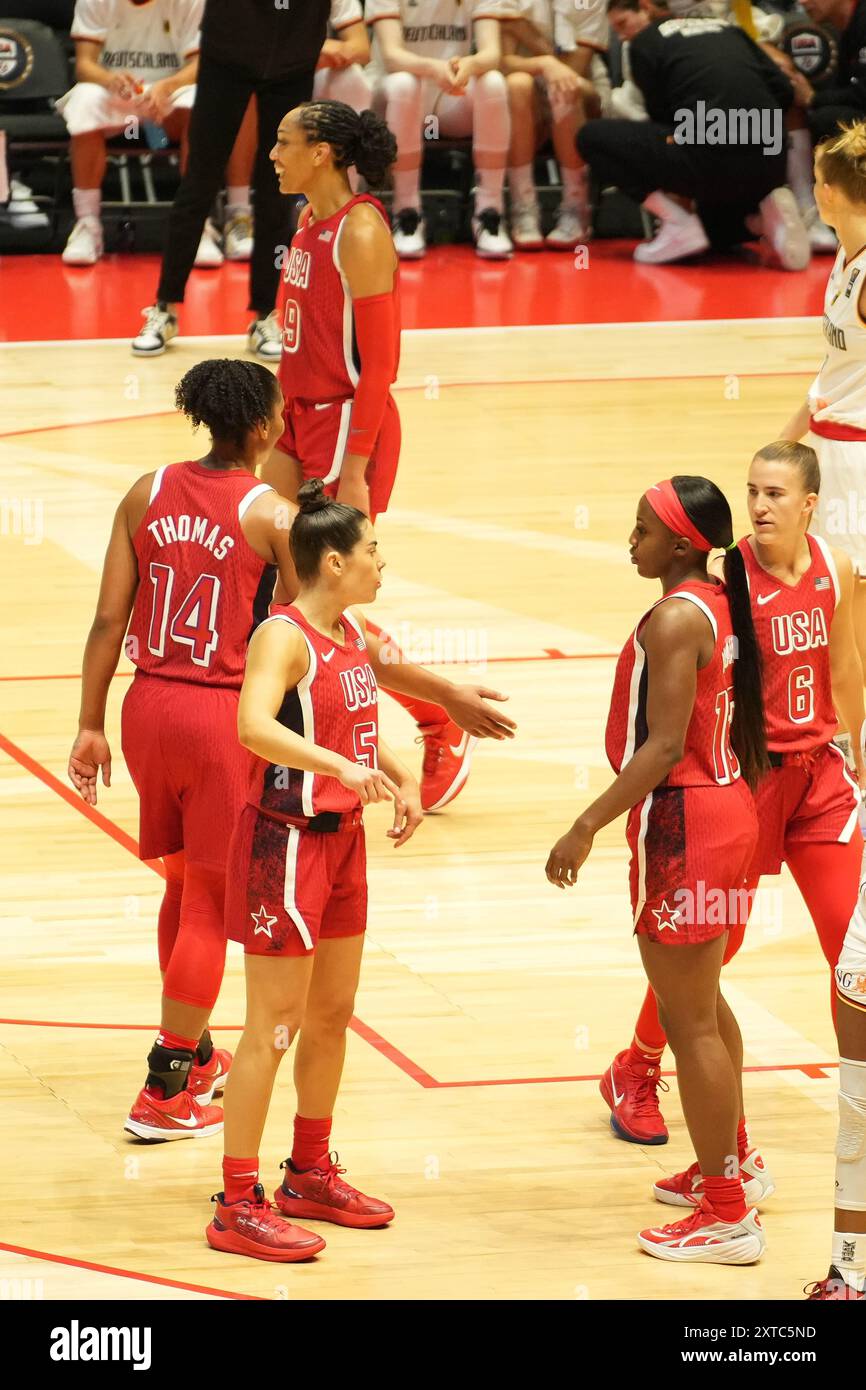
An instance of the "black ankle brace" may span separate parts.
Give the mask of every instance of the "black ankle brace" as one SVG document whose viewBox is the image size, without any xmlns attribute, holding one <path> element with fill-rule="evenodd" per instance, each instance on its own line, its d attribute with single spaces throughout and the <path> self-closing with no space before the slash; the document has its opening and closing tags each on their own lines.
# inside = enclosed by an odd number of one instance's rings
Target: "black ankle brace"
<svg viewBox="0 0 866 1390">
<path fill-rule="evenodd" d="M 156 1043 L 147 1058 L 149 1070 L 146 1084 L 151 1087 L 156 1086 L 162 1088 L 165 1099 L 171 1099 L 187 1087 L 189 1072 L 193 1063 L 194 1053 L 190 1051 L 169 1049 Z"/>
</svg>

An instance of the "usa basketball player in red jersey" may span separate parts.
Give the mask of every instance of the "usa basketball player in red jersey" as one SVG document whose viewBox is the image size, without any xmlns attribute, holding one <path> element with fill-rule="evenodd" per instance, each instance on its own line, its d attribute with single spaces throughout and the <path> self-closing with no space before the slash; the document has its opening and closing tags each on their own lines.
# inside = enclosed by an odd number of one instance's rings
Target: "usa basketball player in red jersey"
<svg viewBox="0 0 866 1390">
<path fill-rule="evenodd" d="M 652 487 L 640 501 L 629 547 L 641 577 L 660 579 L 664 596 L 641 619 L 618 659 L 605 746 L 617 779 L 554 846 L 546 865 L 547 878 L 558 887 L 572 886 L 599 830 L 628 810 L 627 839 L 631 851 L 630 886 L 635 928 L 644 966 L 663 1012 L 676 1058 L 683 1111 L 698 1157 L 704 1186 L 689 1215 L 680 1223 L 641 1231 L 637 1240 L 647 1253 L 669 1261 L 749 1264 L 760 1258 L 766 1243 L 756 1211 L 749 1206 L 735 1162 L 742 1047 L 737 1023 L 718 986 L 729 929 L 737 922 L 743 878 L 754 853 L 759 828 L 750 791 L 767 765 L 759 654 L 749 603 L 743 554 L 734 549 L 730 506 L 715 484 L 701 477 L 676 477 Z M 727 549 L 724 586 L 707 574 L 707 558 L 714 546 Z"/>
<path fill-rule="evenodd" d="M 748 505 L 754 531 L 738 545 L 748 573 L 753 618 L 763 661 L 767 734 L 771 766 L 754 795 L 762 834 L 747 876 L 748 908 L 762 874 L 777 874 L 786 861 L 804 898 L 831 970 L 836 966 L 858 893 L 862 840 L 857 822 L 860 792 L 832 738 L 838 723 L 834 703 L 849 728 L 862 726 L 863 703 L 852 617 L 854 576 L 849 558 L 806 530 L 821 487 L 817 460 L 811 447 L 780 440 L 759 451 L 752 463 L 748 481 Z M 601 1082 L 602 1095 L 611 1109 L 611 1127 L 620 1138 L 648 1144 L 666 1143 L 668 1135 L 658 1106 L 659 1062 L 666 1040 L 653 991 L 649 989 L 631 1047 L 617 1056 Z M 750 1142 L 741 1100 L 738 1151 L 748 1196 L 757 1203 L 775 1190 L 764 1159 Z M 663 1202 L 685 1206 L 700 1189 L 700 1171 L 696 1165 L 654 1185 L 654 1194 Z M 743 944 L 746 918 L 730 930 L 725 956 L 727 963 Z M 856 770 L 861 783 L 866 782 L 861 759 Z"/>
<path fill-rule="evenodd" d="M 224 1184 L 206 1239 L 217 1250 L 285 1263 L 309 1258 L 325 1247 L 323 1239 L 292 1223 L 298 1218 L 323 1220 L 357 1229 L 386 1225 L 395 1214 L 387 1202 L 366 1196 L 348 1184 L 330 1150 L 331 1123 L 345 1057 L 345 1035 L 353 1010 L 366 924 L 367 893 L 363 806 L 394 798 L 393 844 L 404 845 L 423 818 L 418 783 L 378 738 L 377 682 L 368 654 L 363 620 L 349 609 L 375 600 L 383 564 L 372 526 L 362 511 L 328 499 L 321 480 L 310 480 L 299 491 L 300 512 L 291 530 L 291 547 L 300 585 L 294 604 L 276 604 L 251 641 L 239 710 L 239 736 L 255 756 L 250 796 L 231 843 L 229 929 L 246 937 L 247 1019 L 226 1090 Z M 288 1222 L 274 1212 L 259 1181 L 259 1148 L 278 1065 L 297 1034 L 294 1072 L 297 1100 L 293 1147 L 274 1199 Z"/>
<path fill-rule="evenodd" d="M 254 476 L 282 429 L 283 394 L 273 375 L 256 362 L 205 361 L 188 372 L 177 387 L 176 405 L 195 425 L 204 424 L 211 433 L 211 449 L 202 459 L 165 466 L 138 479 L 118 508 L 106 557 L 96 616 L 85 648 L 79 732 L 70 755 L 69 776 L 88 804 L 96 804 L 98 773 L 110 786 L 111 752 L 104 733 L 106 699 L 123 644 L 137 671 L 123 704 L 121 745 L 140 798 L 139 856 L 164 862 L 166 887 L 159 914 L 158 943 L 163 985 L 161 1029 L 148 1058 L 147 1079 L 124 1126 L 137 1137 L 153 1140 L 188 1138 L 219 1132 L 223 1112 L 209 1102 L 229 1071 L 230 1053 L 213 1048 L 206 1025 L 221 984 L 225 954 L 224 902 L 226 857 L 236 815 L 246 793 L 247 757 L 237 740 L 237 708 L 255 596 L 266 564 L 274 563 L 286 584 L 296 583 L 288 544 L 289 522 L 297 509 Z"/>
<path fill-rule="evenodd" d="M 303 478 L 321 477 L 330 496 L 364 511 L 373 521 L 386 510 L 396 475 L 401 439 L 399 414 L 389 388 L 397 376 L 400 344 L 399 269 L 386 212 L 369 194 L 353 195 L 347 171 L 353 165 L 371 187 L 379 187 L 396 155 L 396 141 L 384 122 L 370 111 L 357 112 L 343 102 L 318 101 L 300 105 L 282 120 L 272 154 L 281 192 L 302 194 L 307 198 L 283 273 L 284 334 L 279 375 L 286 401 L 284 432 L 261 476 L 293 499 Z M 438 810 L 454 799 L 465 784 L 476 739 L 442 701 L 432 680 L 422 699 L 406 692 L 395 673 L 382 684 L 414 716 L 423 742 L 422 801 L 425 810 Z M 392 672 L 397 672 L 403 658 L 397 643 L 385 637 Z M 501 737 L 514 726 L 502 716 L 494 716 Z M 381 628 L 368 624 L 370 635 L 382 638 Z M 497 692 L 483 690 L 481 697 L 503 699 Z"/>
</svg>

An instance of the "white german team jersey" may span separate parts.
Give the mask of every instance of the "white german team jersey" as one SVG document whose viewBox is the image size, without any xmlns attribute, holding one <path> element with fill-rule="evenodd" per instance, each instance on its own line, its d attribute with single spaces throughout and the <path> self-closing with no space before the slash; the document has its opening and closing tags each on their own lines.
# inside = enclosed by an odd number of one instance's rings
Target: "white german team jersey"
<svg viewBox="0 0 866 1390">
<path fill-rule="evenodd" d="M 362 20 L 364 16 L 361 0 L 331 0 L 331 6 L 329 20 L 329 28 L 332 36 L 339 33 L 343 29 Z"/>
<path fill-rule="evenodd" d="M 866 430 L 866 324 L 858 311 L 860 294 L 866 282 L 866 246 L 846 266 L 844 250 L 840 248 L 829 279 L 825 296 L 823 326 L 826 350 L 825 358 L 809 391 L 810 412 L 817 421 L 830 421 Z"/>
<path fill-rule="evenodd" d="M 470 55 L 473 42 L 472 25 L 480 19 L 515 17 L 511 0 L 416 0 L 366 0 L 365 19 L 369 25 L 383 19 L 399 19 L 403 25 L 403 44 L 415 53 L 440 60 Z"/>
<path fill-rule="evenodd" d="M 151 84 L 178 71 L 199 50 L 199 32 L 205 0 L 149 0 L 146 4 L 136 5 L 130 0 L 76 0 L 71 32 L 71 38 L 99 41 L 104 43 L 98 60 L 103 67 L 131 73 L 143 83 Z"/>
<path fill-rule="evenodd" d="M 530 21 L 555 48 L 563 52 L 572 52 L 580 45 L 603 51 L 607 51 L 609 34 L 605 0 L 586 0 L 579 6 L 572 0 L 503 0 L 499 18 L 524 18 Z"/>
</svg>

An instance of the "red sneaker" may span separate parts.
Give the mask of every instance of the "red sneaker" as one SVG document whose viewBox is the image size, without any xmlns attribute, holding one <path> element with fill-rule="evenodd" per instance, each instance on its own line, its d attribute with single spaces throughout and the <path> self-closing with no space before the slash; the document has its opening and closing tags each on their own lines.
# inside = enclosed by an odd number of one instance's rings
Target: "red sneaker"
<svg viewBox="0 0 866 1390">
<path fill-rule="evenodd" d="M 149 1095 L 144 1088 L 135 1100 L 123 1129 L 141 1138 L 152 1140 L 173 1140 L 196 1137 L 205 1137 L 221 1132 L 223 1127 L 223 1110 L 213 1105 L 201 1105 L 187 1088 L 168 1100 Z"/>
<path fill-rule="evenodd" d="M 654 1183 L 653 1192 L 658 1201 L 672 1205 L 690 1206 L 703 1195 L 702 1177 L 698 1163 L 694 1162 L 684 1171 Z M 741 1160 L 740 1172 L 747 1204 L 751 1207 L 757 1207 L 775 1192 L 775 1184 L 767 1166 L 758 1150 L 754 1148 Z"/>
<path fill-rule="evenodd" d="M 616 1136 L 628 1142 L 652 1145 L 667 1144 L 669 1135 L 660 1111 L 657 1090 L 669 1091 L 669 1086 L 661 1079 L 659 1067 L 631 1059 L 630 1048 L 618 1054 L 600 1082 L 600 1092 L 611 1111 L 610 1125 Z"/>
<path fill-rule="evenodd" d="M 837 1267 L 831 1265 L 827 1278 L 806 1287 L 807 1301 L 833 1301 L 866 1300 L 866 1289 L 858 1289 L 845 1281 Z"/>
<path fill-rule="evenodd" d="M 286 1216 L 329 1221 L 342 1226 L 357 1228 L 372 1228 L 387 1225 L 394 1217 L 395 1213 L 392 1207 L 383 1201 L 366 1196 L 342 1180 L 340 1176 L 346 1170 L 338 1165 L 338 1155 L 334 1153 L 326 1168 L 315 1168 L 299 1173 L 293 1169 L 290 1158 L 280 1164 L 285 1173 L 282 1185 L 274 1192 L 275 1202 Z"/>
<path fill-rule="evenodd" d="M 416 742 L 423 741 L 424 751 L 421 784 L 421 797 L 422 807 L 426 812 L 441 809 L 458 795 L 467 780 L 473 751 L 478 740 L 460 729 L 455 722 L 448 720 L 445 724 L 421 726 L 421 736 Z"/>
<path fill-rule="evenodd" d="M 725 1222 L 710 1207 L 705 1198 L 701 1198 L 689 1216 L 678 1222 L 659 1228 L 648 1228 L 638 1234 L 638 1243 L 648 1253 L 663 1260 L 679 1262 L 703 1262 L 738 1265 L 756 1263 L 767 1245 L 758 1215 L 751 1209 L 737 1222 Z"/>
<path fill-rule="evenodd" d="M 295 1262 L 310 1259 L 325 1248 L 326 1242 L 318 1235 L 286 1222 L 274 1213 L 270 1202 L 265 1199 L 262 1184 L 256 1184 L 254 1190 L 255 1200 L 244 1200 L 228 1205 L 222 1191 L 210 1199 L 216 1203 L 216 1214 L 206 1230 L 206 1238 L 211 1248 L 227 1253 L 237 1254 L 274 1262 Z"/>
<path fill-rule="evenodd" d="M 214 1095 L 223 1091 L 225 1080 L 232 1064 L 232 1053 L 226 1050 L 214 1048 L 210 1060 L 205 1064 L 201 1065 L 194 1062 L 190 1070 L 188 1080 L 188 1089 L 195 1097 L 201 1105 L 207 1105 L 212 1099 Z"/>
</svg>

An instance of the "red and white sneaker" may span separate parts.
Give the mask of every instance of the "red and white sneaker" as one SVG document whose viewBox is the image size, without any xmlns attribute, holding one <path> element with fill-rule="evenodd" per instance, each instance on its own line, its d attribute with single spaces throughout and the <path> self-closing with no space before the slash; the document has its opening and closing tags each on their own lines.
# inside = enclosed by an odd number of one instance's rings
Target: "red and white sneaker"
<svg viewBox="0 0 866 1390">
<path fill-rule="evenodd" d="M 678 1222 L 659 1228 L 647 1228 L 638 1234 L 638 1243 L 648 1253 L 663 1260 L 679 1262 L 703 1262 L 738 1265 L 751 1264 L 759 1260 L 766 1247 L 766 1241 L 757 1212 L 750 1209 L 739 1222 L 722 1221 L 702 1196 L 689 1216 Z"/>
<path fill-rule="evenodd" d="M 143 1088 L 132 1106 L 124 1127 L 126 1131 L 140 1138 L 151 1140 L 172 1140 L 210 1136 L 223 1130 L 223 1112 L 220 1107 L 200 1104 L 187 1088 L 168 1100 L 152 1096 Z"/>
<path fill-rule="evenodd" d="M 267 1261 L 288 1263 L 310 1259 L 325 1248 L 326 1243 L 322 1237 L 285 1221 L 274 1212 L 271 1203 L 265 1199 L 262 1184 L 255 1184 L 254 1199 L 226 1204 L 224 1192 L 217 1193 L 211 1200 L 216 1203 L 216 1214 L 206 1229 L 206 1239 L 212 1248 L 222 1252 L 243 1255 Z"/>
<path fill-rule="evenodd" d="M 630 1058 L 630 1048 L 618 1054 L 600 1082 L 600 1093 L 611 1110 L 610 1125 L 617 1137 L 632 1143 L 659 1145 L 667 1143 L 669 1135 L 660 1110 L 657 1091 L 670 1089 L 661 1077 L 659 1068 Z"/>
<path fill-rule="evenodd" d="M 227 1050 L 214 1048 L 210 1060 L 205 1064 L 201 1065 L 194 1063 L 189 1072 L 187 1088 L 201 1105 L 207 1105 L 212 1099 L 214 1095 L 223 1091 L 226 1078 L 232 1064 L 232 1054 Z"/>
<path fill-rule="evenodd" d="M 421 804 L 425 811 L 439 810 L 454 799 L 462 789 L 468 777 L 472 755 L 478 740 L 459 728 L 453 721 L 449 720 L 445 724 L 421 726 L 421 737 L 415 741 L 424 743 L 424 754 L 421 783 Z"/>
<path fill-rule="evenodd" d="M 329 1221 L 342 1226 L 356 1228 L 371 1228 L 384 1226 L 394 1218 L 395 1212 L 386 1202 L 366 1196 L 342 1180 L 339 1175 L 347 1171 L 338 1165 L 338 1154 L 332 1154 L 326 1168 L 315 1168 L 299 1173 L 294 1170 L 289 1158 L 280 1165 L 286 1174 L 281 1185 L 273 1194 L 277 1205 L 286 1216 Z"/>
<path fill-rule="evenodd" d="M 837 1267 L 831 1265 L 827 1278 L 806 1287 L 807 1301 L 833 1301 L 866 1300 L 866 1289 L 860 1289 L 846 1282 Z"/>
<path fill-rule="evenodd" d="M 703 1195 L 702 1177 L 698 1163 L 694 1162 L 689 1168 L 668 1178 L 662 1179 L 653 1185 L 653 1193 L 658 1201 L 671 1205 L 690 1206 Z M 740 1172 L 747 1204 L 751 1207 L 758 1207 L 775 1192 L 775 1184 L 767 1166 L 757 1148 L 749 1151 L 740 1163 Z"/>
</svg>

